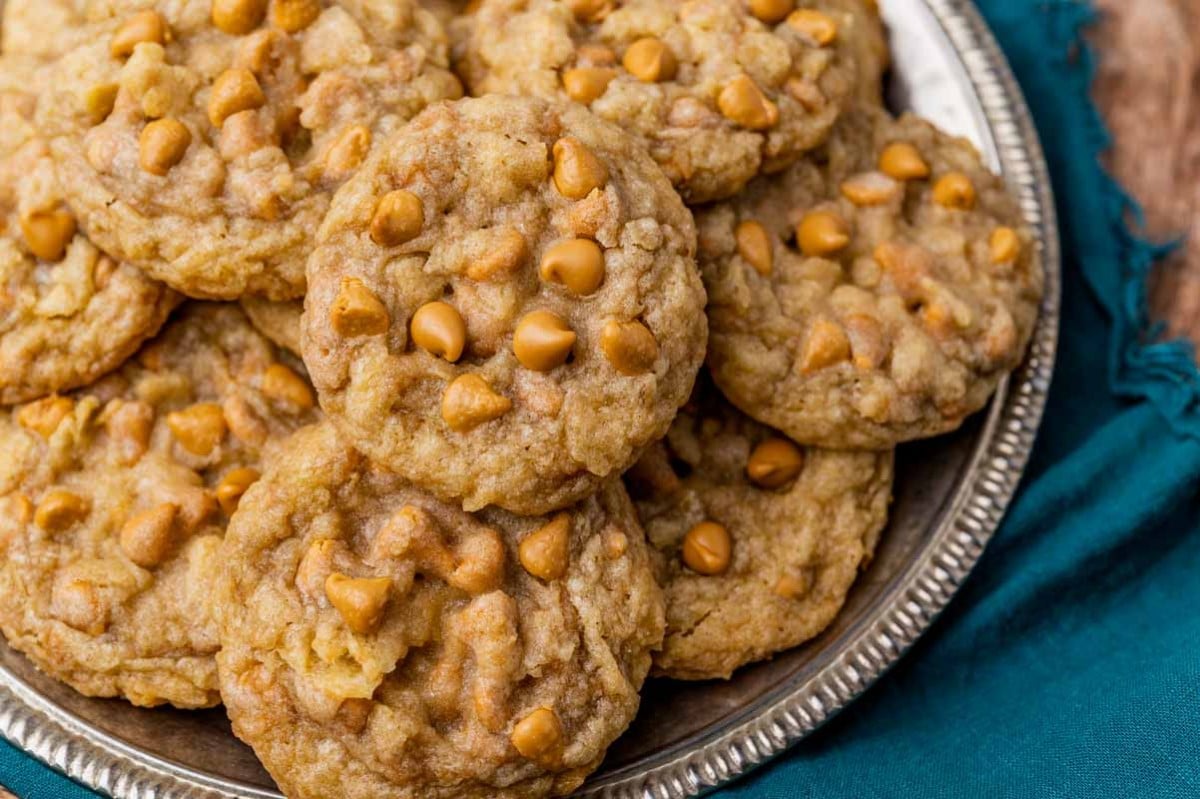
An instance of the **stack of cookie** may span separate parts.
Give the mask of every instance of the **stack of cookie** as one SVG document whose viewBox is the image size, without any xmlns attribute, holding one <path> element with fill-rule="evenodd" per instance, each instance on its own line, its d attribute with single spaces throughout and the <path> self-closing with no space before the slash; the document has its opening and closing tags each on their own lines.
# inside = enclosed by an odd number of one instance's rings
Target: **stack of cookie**
<svg viewBox="0 0 1200 799">
<path fill-rule="evenodd" d="M 646 674 L 711 679 L 811 639 L 832 621 L 885 528 L 896 444 L 954 430 L 1019 362 L 1034 325 L 1042 280 L 1034 243 L 1014 201 L 969 144 L 883 110 L 880 86 L 887 56 L 879 14 L 867 0 L 488 0 L 463 8 L 447 0 L 7 0 L 0 68 L 0 478 L 0 630 L 42 670 L 85 694 L 191 709 L 225 704 L 236 731 L 290 797 L 535 797 L 570 793 L 633 719 Z"/>
</svg>

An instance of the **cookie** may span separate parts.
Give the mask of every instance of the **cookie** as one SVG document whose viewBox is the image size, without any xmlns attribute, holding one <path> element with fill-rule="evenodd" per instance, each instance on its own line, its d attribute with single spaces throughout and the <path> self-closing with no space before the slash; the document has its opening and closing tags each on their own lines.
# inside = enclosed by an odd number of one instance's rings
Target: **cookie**
<svg viewBox="0 0 1200 799">
<path fill-rule="evenodd" d="M 883 51 L 881 21 L 858 0 L 688 0 L 482 0 L 477 9 L 456 25 L 456 63 L 473 95 L 494 92 L 564 98 L 582 103 L 599 116 L 626 129 L 644 144 L 690 205 L 733 196 L 760 172 L 778 171 L 823 141 L 861 82 L 878 84 L 879 59 L 857 63 L 859 53 Z"/>
<path fill-rule="evenodd" d="M 0 414 L 0 562 L 0 629 L 13 647 L 25 653 L 42 670 L 88 696 L 121 696 L 138 705 L 212 706 L 219 701 L 215 660 L 219 637 L 209 610 L 214 573 L 222 568 L 218 553 L 222 532 L 244 489 L 258 476 L 263 460 L 292 429 L 315 419 L 313 390 L 280 360 L 277 351 L 253 329 L 235 306 L 190 305 L 129 363 L 88 389 L 38 400 Z"/>
<path fill-rule="evenodd" d="M 421 4 L 435 16 L 445 29 L 449 31 L 450 27 L 458 16 L 463 13 L 467 5 L 466 0 L 420 0 Z"/>
<path fill-rule="evenodd" d="M 618 479 L 564 513 L 527 519 L 492 509 L 473 515 L 435 499 L 347 449 L 337 428 L 325 423 L 297 433 L 266 475 L 246 493 L 221 550 L 227 567 L 218 588 L 222 650 L 218 656 L 222 693 L 235 733 L 250 745 L 286 794 L 297 799 L 521 798 L 565 795 L 581 783 L 637 712 L 639 689 L 662 633 L 662 595 L 654 581 L 642 532 Z"/>
<path fill-rule="evenodd" d="M 694 262 L 694 222 L 667 180 L 630 137 L 576 105 L 525 98 L 492 96 L 430 107 L 384 144 L 337 194 L 308 265 L 309 286 L 302 326 L 303 353 L 325 410 L 363 453 L 446 500 L 460 500 L 468 511 L 493 503 L 517 513 L 536 514 L 573 504 L 633 462 L 642 449 L 665 432 L 678 406 L 686 400 L 703 355 L 706 331 L 703 291 Z"/>
<path fill-rule="evenodd" d="M 729 677 L 738 667 L 795 646 L 819 634 L 834 619 L 859 572 L 871 558 L 886 520 L 893 475 L 892 452 L 840 451 L 800 447 L 773 430 L 742 415 L 711 389 L 700 392 L 678 417 L 663 442 L 647 452 L 626 478 L 656 557 L 656 571 L 666 596 L 667 628 L 663 648 L 653 656 L 656 673 L 687 680 Z"/>
<path fill-rule="evenodd" d="M 86 0 L 5 0 L 0 28 L 0 51 L 7 56 L 30 57 L 38 59 L 54 59 L 85 42 Z"/>
<path fill-rule="evenodd" d="M 274 343 L 299 357 L 301 351 L 300 338 L 300 329 L 303 306 L 303 300 L 273 301 L 255 297 L 244 297 L 240 302 L 242 308 L 256 329 Z"/>
<path fill-rule="evenodd" d="M 56 69 L 55 88 L 44 120 L 68 195 L 84 229 L 102 249 L 132 262 L 189 296 L 229 299 L 250 293 L 283 301 L 304 294 L 304 262 L 333 191 L 358 167 L 374 143 L 431 102 L 461 95 L 461 84 L 449 70 L 445 33 L 435 18 L 412 0 L 183 0 L 117 0 L 89 14 L 86 44 L 65 55 Z"/>
<path fill-rule="evenodd" d="M 14 404 L 86 384 L 120 365 L 145 340 L 154 335 L 178 300 L 175 294 L 131 265 L 119 262 L 100 251 L 78 229 L 75 218 L 68 208 L 46 145 L 33 124 L 38 95 L 45 90 L 45 70 L 29 58 L 7 56 L 0 60 L 0 243 L 0 404 Z"/>
<path fill-rule="evenodd" d="M 893 121 L 884 111 L 864 109 L 846 118 L 823 151 L 780 174 L 754 182 L 743 196 L 698 215 L 701 266 L 709 298 L 710 366 L 720 390 L 745 412 L 802 443 L 833 448 L 890 448 L 899 442 L 949 432 L 984 405 L 1002 377 L 1020 363 L 1036 320 L 1044 279 L 1035 238 L 1002 180 L 986 169 L 974 147 L 911 115 Z"/>
</svg>

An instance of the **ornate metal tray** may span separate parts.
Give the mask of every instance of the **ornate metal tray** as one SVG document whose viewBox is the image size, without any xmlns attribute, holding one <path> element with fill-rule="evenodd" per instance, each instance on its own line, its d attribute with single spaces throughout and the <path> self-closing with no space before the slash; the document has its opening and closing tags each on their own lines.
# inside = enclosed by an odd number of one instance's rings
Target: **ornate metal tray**
<svg viewBox="0 0 1200 799">
<path fill-rule="evenodd" d="M 579 796 L 673 799 L 703 793 L 761 764 L 811 732 L 865 690 L 920 637 L 966 577 L 1001 520 L 1026 462 L 1041 416 L 1053 366 L 1059 314 L 1059 248 L 1049 178 L 1027 109 L 1003 57 L 970 0 L 881 0 L 895 52 L 890 101 L 896 109 L 912 109 L 969 138 L 1018 193 L 1027 218 L 1037 231 L 1047 274 L 1046 295 L 1028 360 L 998 392 L 990 406 L 955 435 L 901 448 L 892 521 L 874 562 L 857 584 L 835 624 L 811 644 L 739 672 L 731 681 L 691 684 L 657 681 L 647 683 L 640 718 L 612 750 L 604 766 L 580 791 Z M 220 709 L 199 713 L 138 709 L 118 701 L 85 699 L 41 676 L 23 658 L 0 644 L 0 735 L 83 784 L 120 799 L 205 799 L 280 796 L 248 748 L 235 741 Z"/>
</svg>

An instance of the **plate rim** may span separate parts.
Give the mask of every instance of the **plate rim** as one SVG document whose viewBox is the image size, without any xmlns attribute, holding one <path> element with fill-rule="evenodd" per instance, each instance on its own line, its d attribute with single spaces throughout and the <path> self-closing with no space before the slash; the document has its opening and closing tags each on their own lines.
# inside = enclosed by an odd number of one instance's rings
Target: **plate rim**
<svg viewBox="0 0 1200 799">
<path fill-rule="evenodd" d="M 1040 139 L 1023 93 L 995 37 L 972 0 L 922 0 L 957 53 L 991 133 L 1004 178 L 1017 196 L 1026 221 L 1037 231 L 1045 277 L 1044 296 L 1025 362 L 999 385 L 965 475 L 928 544 L 889 589 L 871 619 L 841 634 L 842 654 L 799 687 L 774 700 L 769 707 L 723 731 L 699 747 L 655 767 L 635 773 L 636 763 L 596 785 L 585 785 L 575 796 L 637 799 L 680 799 L 707 794 L 769 762 L 831 719 L 889 670 L 936 620 L 978 562 L 1004 516 L 1027 465 L 1047 401 L 1056 356 L 1061 305 L 1061 248 L 1054 194 Z"/>
<path fill-rule="evenodd" d="M 757 715 L 718 732 L 703 745 L 647 770 L 635 762 L 594 784 L 585 784 L 575 796 L 677 799 L 705 794 L 766 763 L 832 718 L 894 665 L 936 619 L 977 563 L 1009 505 L 1029 457 L 1046 402 L 1056 353 L 1061 296 L 1061 252 L 1053 192 L 1041 144 L 1023 95 L 986 22 L 970 0 L 923 0 L 957 53 L 992 135 L 1003 175 L 1017 195 L 1024 215 L 1038 233 L 1046 287 L 1028 356 L 1020 368 L 1000 384 L 963 480 L 927 546 L 893 583 L 873 616 L 841 635 L 842 654 L 801 685 L 779 697 Z M 232 793 L 229 786 L 189 767 L 142 752 L 52 703 L 0 666 L 0 735 L 14 746 L 85 787 L 121 799 L 278 799 L 279 793 L 241 785 Z"/>
</svg>

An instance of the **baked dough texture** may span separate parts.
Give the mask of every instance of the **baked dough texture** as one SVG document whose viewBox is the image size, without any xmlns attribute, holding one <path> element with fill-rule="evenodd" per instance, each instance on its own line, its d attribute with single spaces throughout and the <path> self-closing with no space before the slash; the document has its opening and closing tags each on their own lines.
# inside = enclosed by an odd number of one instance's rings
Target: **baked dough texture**
<svg viewBox="0 0 1200 799">
<path fill-rule="evenodd" d="M 6 56 L 0 60 L 0 219 L 4 222 L 0 238 L 0 403 L 13 404 L 87 384 L 116 367 L 157 331 L 179 299 L 177 295 L 130 264 L 121 263 L 100 251 L 80 230 L 68 208 L 46 144 L 33 123 L 39 97 L 46 90 L 46 70 L 39 61 L 26 57 Z"/>
<path fill-rule="evenodd" d="M 461 83 L 449 70 L 446 35 L 435 18 L 413 0 L 350 0 L 275 3 L 198 0 L 91 0 L 79 11 L 87 42 L 69 51 L 58 63 L 44 121 L 71 205 L 88 234 L 102 249 L 134 263 L 188 296 L 228 300 L 250 293 L 281 300 L 303 295 L 304 263 L 333 191 L 361 164 L 372 145 L 430 103 L 462 95 Z M 247 14 L 230 20 L 214 10 L 234 6 Z"/>
<path fill-rule="evenodd" d="M 656 572 L 666 595 L 667 627 L 663 648 L 654 654 L 654 672 L 678 679 L 728 678 L 739 667 L 796 646 L 816 636 L 834 620 L 858 574 L 869 563 L 886 522 L 893 477 L 892 452 L 839 451 L 795 447 L 774 431 L 744 416 L 710 388 L 697 395 L 680 414 L 664 441 L 649 451 L 625 477 L 655 553 Z M 689 567 L 682 554 L 685 538 L 693 527 L 711 521 L 724 527 L 733 543 L 728 568 L 718 574 L 701 574 Z M 764 487 L 747 476 L 757 448 L 766 441 L 783 442 L 797 453 L 795 472 L 779 486 Z"/>
<path fill-rule="evenodd" d="M 784 4 L 733 0 L 482 0 L 476 10 L 453 23 L 457 65 L 473 95 L 495 92 L 578 100 L 599 116 L 626 129 L 646 147 L 690 205 L 730 197 L 758 173 L 778 171 L 824 141 L 842 111 L 856 95 L 877 92 L 886 49 L 879 17 L 859 0 L 803 0 L 793 12 L 761 19 L 752 8 Z"/>
<path fill-rule="evenodd" d="M 659 169 L 627 135 L 578 106 L 529 98 L 491 96 L 433 106 L 388 140 L 338 193 L 308 265 L 309 286 L 302 326 L 303 353 L 325 410 L 361 452 L 436 494 L 471 511 L 492 503 L 518 513 L 536 514 L 567 506 L 596 490 L 603 480 L 628 467 L 644 447 L 664 434 L 678 406 L 686 400 L 705 351 L 704 293 L 695 264 L 693 219 Z M 380 225 L 398 223 L 386 211 L 399 197 L 409 238 L 394 244 Z"/>
<path fill-rule="evenodd" d="M 298 357 L 301 352 L 300 335 L 303 300 L 273 301 L 257 297 L 248 296 L 243 298 L 240 302 L 242 308 L 256 329 L 274 343 Z"/>
<path fill-rule="evenodd" d="M 324 424 L 297 433 L 268 473 L 245 495 L 221 550 L 227 567 L 217 588 L 223 647 L 218 657 L 223 697 L 237 735 L 250 744 L 285 793 L 296 799 L 483 799 L 566 795 L 599 765 L 607 746 L 626 728 L 638 708 L 640 687 L 662 633 L 662 599 L 631 503 L 617 479 L 562 514 L 531 519 L 492 509 L 473 515 L 435 499 L 395 475 L 374 467 L 346 446 L 335 426 Z"/>
<path fill-rule="evenodd" d="M 18 406 L 0 415 L 0 597 L 0 629 L 13 647 L 27 655 L 41 670 L 88 696 L 123 697 L 143 707 L 167 703 L 186 708 L 212 706 L 219 701 L 214 655 L 219 643 L 210 608 L 221 536 L 242 488 L 256 477 L 266 457 L 291 430 L 316 418 L 312 389 L 280 360 L 277 351 L 253 330 L 235 306 L 192 305 L 119 370 L 86 389 Z"/>
<path fill-rule="evenodd" d="M 1020 363 L 1035 324 L 1044 282 L 1037 242 L 1003 181 L 987 170 L 973 146 L 910 114 L 894 121 L 883 111 L 864 107 L 844 120 L 822 151 L 782 173 L 755 181 L 741 197 L 698 214 L 701 267 L 708 293 L 711 334 L 708 362 L 720 390 L 745 412 L 802 443 L 833 448 L 890 448 L 900 442 L 950 432 L 986 403 L 1001 379 Z"/>
</svg>

